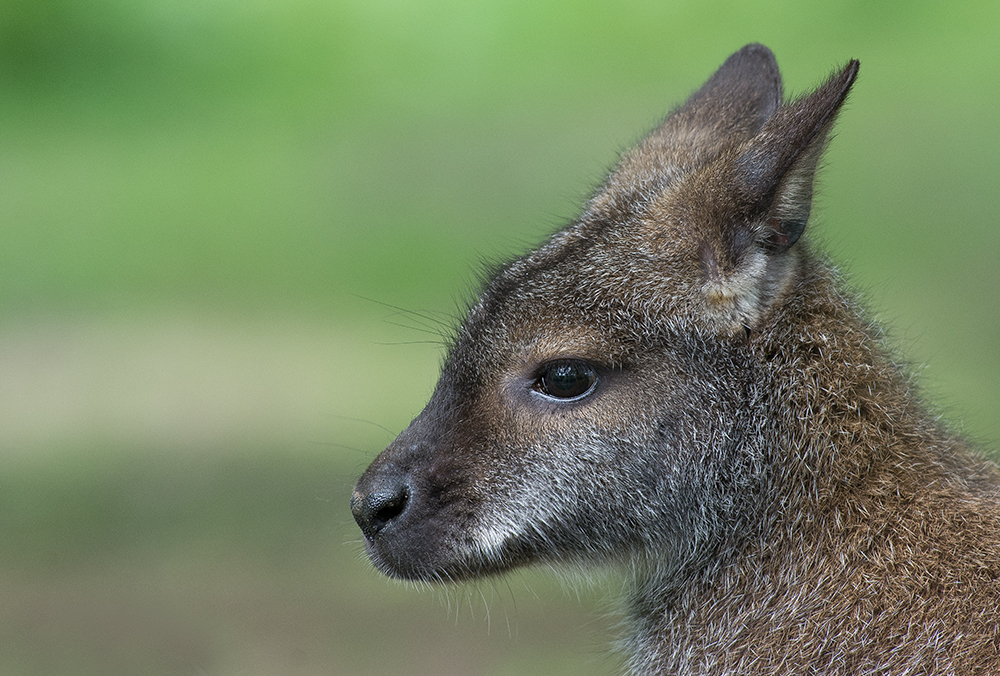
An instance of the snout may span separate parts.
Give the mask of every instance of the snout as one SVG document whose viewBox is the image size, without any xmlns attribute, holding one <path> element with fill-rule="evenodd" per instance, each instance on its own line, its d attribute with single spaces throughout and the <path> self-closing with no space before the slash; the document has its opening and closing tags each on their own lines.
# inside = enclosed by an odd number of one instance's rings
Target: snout
<svg viewBox="0 0 1000 676">
<path fill-rule="evenodd" d="M 389 524 L 403 515 L 411 501 L 412 489 L 403 476 L 395 473 L 377 474 L 361 477 L 351 497 L 351 510 L 355 520 L 365 536 L 370 541 L 375 539 Z"/>
<path fill-rule="evenodd" d="M 496 494 L 483 479 L 490 468 L 489 455 L 482 450 L 482 430 L 448 423 L 461 411 L 451 404 L 442 409 L 440 389 L 425 410 L 376 458 L 357 481 L 350 503 L 351 513 L 364 535 L 366 552 L 377 569 L 392 577 L 430 582 L 463 579 L 486 573 L 499 559 L 497 543 L 485 541 L 482 534 L 491 528 L 490 505 Z"/>
<path fill-rule="evenodd" d="M 453 556 L 452 519 L 431 496 L 435 491 L 428 491 L 428 481 L 425 472 L 418 472 L 411 466 L 401 469 L 391 447 L 366 471 L 358 481 L 351 497 L 350 505 L 352 514 L 365 537 L 367 553 L 375 567 L 389 576 L 405 579 L 430 581 L 440 579 L 442 569 Z"/>
<path fill-rule="evenodd" d="M 477 550 L 469 534 L 470 520 L 474 519 L 479 501 L 471 491 L 471 483 L 466 475 L 467 463 L 458 462 L 428 443 L 408 443 L 403 439 L 397 439 L 372 464 L 358 480 L 350 501 L 351 513 L 364 535 L 367 553 L 377 569 L 392 577 L 414 580 L 435 581 L 467 577 L 479 565 L 469 561 L 478 558 Z"/>
</svg>

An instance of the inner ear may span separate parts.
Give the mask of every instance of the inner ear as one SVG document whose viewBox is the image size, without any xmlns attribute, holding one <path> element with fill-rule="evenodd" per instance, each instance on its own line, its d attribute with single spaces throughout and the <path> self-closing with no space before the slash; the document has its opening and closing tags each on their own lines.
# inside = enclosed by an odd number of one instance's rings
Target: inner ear
<svg viewBox="0 0 1000 676">
<path fill-rule="evenodd" d="M 809 207 L 807 205 L 804 216 L 794 216 L 786 218 L 776 214 L 769 216 L 766 220 L 766 233 L 762 241 L 762 247 L 769 253 L 777 253 L 788 249 L 799 239 L 805 228 L 808 218 Z"/>
</svg>

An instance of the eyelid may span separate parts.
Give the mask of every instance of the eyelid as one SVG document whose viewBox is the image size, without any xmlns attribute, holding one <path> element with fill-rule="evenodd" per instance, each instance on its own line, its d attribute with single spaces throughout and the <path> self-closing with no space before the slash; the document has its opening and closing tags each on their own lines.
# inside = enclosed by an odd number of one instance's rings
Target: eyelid
<svg viewBox="0 0 1000 676">
<path fill-rule="evenodd" d="M 538 361 L 535 370 L 535 377 L 539 377 L 549 369 L 560 364 L 581 364 L 590 369 L 596 371 L 600 368 L 595 360 L 585 357 L 575 356 L 555 357 Z"/>
</svg>

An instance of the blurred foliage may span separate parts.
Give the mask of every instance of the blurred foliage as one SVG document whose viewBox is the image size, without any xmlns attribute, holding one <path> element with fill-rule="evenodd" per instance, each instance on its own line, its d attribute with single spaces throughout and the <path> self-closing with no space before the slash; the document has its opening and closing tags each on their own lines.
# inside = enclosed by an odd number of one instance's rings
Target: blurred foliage
<svg viewBox="0 0 1000 676">
<path fill-rule="evenodd" d="M 523 250 L 571 218 L 613 159 L 743 44 L 759 40 L 776 51 L 790 94 L 806 90 L 848 57 L 861 59 L 862 71 L 827 157 L 811 234 L 826 242 L 916 364 L 928 389 L 977 437 L 1000 440 L 1000 274 L 998 90 L 1000 5 L 989 0 L 826 3 L 628 0 L 619 3 L 414 0 L 6 0 L 0 4 L 0 371 L 0 541 L 0 672 L 16 674 L 91 673 L 616 673 L 616 663 L 600 656 L 610 632 L 587 591 L 580 603 L 534 572 L 451 592 L 420 594 L 376 577 L 363 561 L 346 506 L 352 479 L 425 401 L 450 323 L 486 262 Z"/>
<path fill-rule="evenodd" d="M 826 4 L 802 12 L 775 5 L 770 13 L 737 3 L 713 3 L 711 14 L 725 21 L 708 29 L 701 4 L 629 2 L 625 5 L 412 3 L 61 2 L 6 2 L 0 37 L 2 222 L 8 225 L 0 262 L 0 311 L 17 313 L 53 304 L 125 307 L 165 301 L 261 306 L 307 301 L 343 313 L 347 292 L 407 303 L 435 303 L 461 286 L 471 260 L 522 248 L 571 215 L 614 155 L 706 76 L 736 46 L 754 38 L 770 43 L 779 55 L 792 91 L 802 90 L 847 56 L 861 57 L 864 71 L 833 152 L 837 168 L 828 178 L 837 240 L 866 235 L 847 252 L 865 265 L 883 260 L 904 228 L 908 244 L 957 258 L 989 236 L 996 143 L 988 127 L 997 85 L 987 74 L 998 59 L 984 28 L 997 10 L 987 3 L 944 9 L 932 3 Z M 970 225 L 965 240 L 935 236 L 934 208 Z M 893 272 L 905 261 L 889 259 Z"/>
</svg>

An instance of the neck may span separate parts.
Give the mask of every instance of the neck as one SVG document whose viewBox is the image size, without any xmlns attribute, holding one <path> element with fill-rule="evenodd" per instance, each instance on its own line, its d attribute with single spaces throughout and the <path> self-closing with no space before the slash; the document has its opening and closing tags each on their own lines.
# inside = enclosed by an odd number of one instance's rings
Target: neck
<svg viewBox="0 0 1000 676">
<path fill-rule="evenodd" d="M 830 655 L 833 649 L 815 644 L 819 635 L 832 644 L 875 626 L 872 595 L 890 590 L 901 598 L 912 597 L 911 581 L 938 564 L 931 554 L 919 551 L 921 534 L 929 522 L 939 521 L 942 501 L 967 505 L 978 498 L 972 488 L 975 481 L 996 481 L 996 467 L 973 459 L 962 442 L 944 433 L 913 396 L 909 381 L 894 364 L 860 314 L 837 290 L 828 277 L 801 285 L 817 290 L 789 308 L 816 308 L 808 313 L 798 309 L 794 333 L 777 328 L 790 325 L 787 317 L 774 319 L 773 326 L 751 340 L 756 366 L 750 387 L 751 410 L 755 411 L 745 442 L 745 452 L 759 454 L 768 472 L 761 477 L 756 506 L 728 522 L 733 527 L 687 568 L 660 564 L 671 557 L 648 554 L 635 571 L 630 601 L 632 635 L 627 641 L 634 674 L 725 672 L 718 665 L 728 664 L 734 673 L 769 673 L 781 669 L 780 655 Z M 795 647 L 796 639 L 814 642 Z"/>
</svg>

